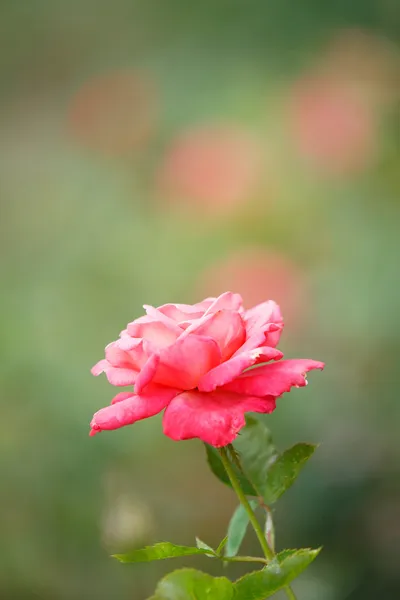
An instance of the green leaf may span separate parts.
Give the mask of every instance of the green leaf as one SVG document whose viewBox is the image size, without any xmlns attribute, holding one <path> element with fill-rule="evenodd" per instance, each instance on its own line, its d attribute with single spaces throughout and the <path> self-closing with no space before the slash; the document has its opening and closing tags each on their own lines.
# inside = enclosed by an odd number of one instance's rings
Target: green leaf
<svg viewBox="0 0 400 600">
<path fill-rule="evenodd" d="M 234 587 L 235 593 L 234 600 L 263 600 L 271 596 L 286 586 L 302 572 L 306 569 L 319 553 L 320 549 L 315 550 L 307 549 L 290 551 L 284 551 L 276 556 L 275 560 L 261 570 L 246 575 L 235 582 Z"/>
<path fill-rule="evenodd" d="M 276 458 L 278 453 L 272 441 L 272 436 L 269 430 L 264 423 L 250 416 L 246 416 L 246 426 L 241 430 L 240 434 L 234 443 L 234 447 L 238 452 L 240 461 L 244 471 L 252 485 L 257 491 L 257 495 L 261 496 L 266 483 L 269 468 Z"/>
<path fill-rule="evenodd" d="M 234 592 L 233 584 L 226 577 L 220 577 L 216 578 L 195 569 L 181 569 L 170 573 L 159 582 L 154 595 L 148 600 L 232 600 Z"/>
<path fill-rule="evenodd" d="M 277 457 L 274 463 L 269 467 L 263 490 L 264 501 L 269 505 L 276 501 L 295 481 L 303 467 L 314 452 L 317 446 L 312 444 L 304 443 L 299 443 L 287 450 Z"/>
<path fill-rule="evenodd" d="M 148 562 L 156 560 L 161 560 L 176 557 L 202 554 L 215 555 L 214 551 L 212 549 L 208 549 L 193 547 L 177 545 L 167 542 L 161 542 L 154 545 L 146 547 L 142 549 L 133 550 L 125 554 L 116 554 L 112 556 L 120 561 L 120 562 L 125 563 Z"/>
<path fill-rule="evenodd" d="M 214 549 L 201 540 L 200 538 L 196 537 L 196 545 L 198 549 L 202 549 L 207 551 L 207 556 L 213 557 L 217 554 L 215 550 L 214 552 Z"/>
<path fill-rule="evenodd" d="M 238 552 L 246 532 L 249 521 L 248 514 L 242 505 L 239 505 L 235 511 L 230 521 L 228 528 L 228 538 L 225 550 L 225 556 L 230 557 L 236 556 Z M 253 510 L 258 506 L 258 501 L 251 500 L 250 503 Z"/>
<path fill-rule="evenodd" d="M 208 463 L 212 471 L 220 481 L 232 488 L 228 475 L 227 475 L 221 460 L 218 450 L 212 446 L 205 444 Z M 242 489 L 246 495 L 256 496 L 257 493 L 253 486 L 243 473 L 238 469 L 236 465 L 232 464 L 232 467 L 240 483 Z"/>
</svg>

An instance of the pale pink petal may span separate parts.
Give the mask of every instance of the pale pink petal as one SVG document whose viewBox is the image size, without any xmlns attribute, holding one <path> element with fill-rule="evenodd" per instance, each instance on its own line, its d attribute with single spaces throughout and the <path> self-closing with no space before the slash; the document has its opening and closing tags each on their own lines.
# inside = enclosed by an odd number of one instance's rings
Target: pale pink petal
<svg viewBox="0 0 400 600">
<path fill-rule="evenodd" d="M 152 354 L 144 366 L 141 370 L 136 380 L 135 385 L 135 390 L 137 394 L 140 394 L 147 385 L 154 379 L 160 360 L 160 356 L 157 354 Z"/>
<path fill-rule="evenodd" d="M 197 335 L 191 335 L 177 339 L 176 343 L 160 352 L 160 361 L 153 382 L 180 389 L 191 389 L 196 387 L 201 377 L 220 363 L 221 357 L 221 353 L 217 343 L 210 338 Z"/>
<path fill-rule="evenodd" d="M 124 350 L 120 348 L 117 342 L 112 342 L 106 346 L 105 351 L 105 355 L 106 359 L 112 367 L 127 368 L 135 368 L 136 365 L 134 364 L 130 355 Z"/>
<path fill-rule="evenodd" d="M 315 369 L 324 369 L 324 363 L 307 359 L 292 359 L 290 360 L 284 360 L 255 368 L 245 373 L 238 378 L 224 386 L 224 389 L 232 391 L 241 394 L 248 394 L 258 396 L 263 396 L 267 395 L 278 396 L 289 391 L 293 386 L 298 387 L 305 386 L 307 382 L 305 375 L 308 371 Z"/>
<path fill-rule="evenodd" d="M 114 430 L 133 423 L 139 420 L 155 415 L 168 405 L 172 398 L 176 395 L 177 391 L 170 388 L 164 388 L 161 386 L 150 385 L 145 393 L 138 395 L 135 394 L 130 397 L 123 400 L 119 401 L 96 412 L 91 422 L 91 430 L 90 435 L 94 435 L 99 432 L 105 430 Z"/>
<path fill-rule="evenodd" d="M 220 310 L 212 314 L 207 315 L 201 319 L 195 321 L 187 328 L 184 335 L 192 334 L 193 333 L 209 337 L 213 339 L 218 343 L 222 356 L 222 362 L 231 357 L 242 345 L 245 341 L 246 335 L 245 327 L 242 319 L 239 313 L 226 310 Z"/>
<path fill-rule="evenodd" d="M 112 399 L 111 404 L 114 404 L 120 402 L 129 398 L 135 395 L 133 392 L 120 392 Z"/>
<path fill-rule="evenodd" d="M 143 343 L 142 338 L 135 338 L 130 336 L 127 332 L 126 330 L 119 335 L 121 335 L 120 339 L 116 340 L 115 344 L 121 349 L 125 351 L 130 351 L 138 348 Z"/>
<path fill-rule="evenodd" d="M 96 364 L 91 370 L 91 373 L 95 376 L 97 376 L 104 372 L 108 380 L 112 385 L 119 386 L 131 385 L 134 384 L 138 374 L 138 372 L 132 368 L 121 368 L 113 367 L 107 360 L 103 359 Z"/>
<path fill-rule="evenodd" d="M 205 310 L 197 305 L 175 304 L 166 304 L 155 309 L 159 312 L 163 314 L 177 323 L 188 320 L 189 319 L 198 318 L 202 316 Z"/>
<path fill-rule="evenodd" d="M 244 413 L 249 412 L 271 413 L 275 408 L 275 398 L 271 397 L 262 398 L 252 397 L 247 397 L 218 390 L 212 393 L 201 393 L 197 391 L 184 392 L 176 396 L 169 404 L 164 414 L 163 421 L 164 433 L 175 441 L 196 438 L 216 447 L 222 447 L 232 442 L 245 424 Z"/>
<path fill-rule="evenodd" d="M 97 376 L 104 372 L 110 365 L 107 360 L 103 359 L 102 359 L 93 366 L 91 370 L 92 375 Z"/>
<path fill-rule="evenodd" d="M 115 386 L 125 386 L 134 384 L 138 376 L 138 371 L 132 369 L 112 367 L 111 365 L 104 370 L 109 383 Z"/>
<path fill-rule="evenodd" d="M 266 347 L 263 347 L 238 354 L 227 361 L 217 366 L 205 374 L 198 383 L 198 389 L 202 392 L 211 392 L 217 388 L 235 379 L 242 374 L 244 370 L 252 366 L 261 362 L 266 362 L 270 360 L 278 360 L 283 357 L 283 353 L 274 348 Z"/>
<path fill-rule="evenodd" d="M 263 327 L 268 324 L 273 323 L 283 327 L 283 318 L 279 306 L 274 301 L 270 300 L 258 305 L 246 311 L 244 315 L 244 319 L 248 338 L 257 333 Z M 274 347 L 278 344 L 281 332 L 281 328 L 275 332 L 268 333 L 264 342 L 264 345 L 268 345 Z"/>
<path fill-rule="evenodd" d="M 156 321 L 152 320 L 147 322 L 143 319 L 147 318 L 143 317 L 133 322 L 128 324 L 128 333 L 133 337 L 138 338 L 136 337 L 142 338 L 152 343 L 156 348 L 161 349 L 166 347 L 174 343 L 182 331 L 175 323 L 173 327 L 168 325 L 164 322 Z"/>
<path fill-rule="evenodd" d="M 174 331 L 179 335 L 182 332 L 179 326 L 176 322 L 176 320 L 165 314 L 157 308 L 150 305 L 143 305 L 143 307 L 146 311 L 147 315 L 156 321 L 163 323 L 170 329 Z"/>
<path fill-rule="evenodd" d="M 148 360 L 150 349 L 146 341 L 140 338 L 131 338 L 130 336 L 126 337 L 125 336 L 115 342 L 115 345 L 122 350 L 126 351 L 130 359 L 131 363 L 136 370 L 140 370 Z"/>
<path fill-rule="evenodd" d="M 243 308 L 243 302 L 242 298 L 240 294 L 229 292 L 225 292 L 215 299 L 207 309 L 205 313 L 206 314 L 217 312 L 219 310 L 227 310 L 238 311 Z"/>
</svg>

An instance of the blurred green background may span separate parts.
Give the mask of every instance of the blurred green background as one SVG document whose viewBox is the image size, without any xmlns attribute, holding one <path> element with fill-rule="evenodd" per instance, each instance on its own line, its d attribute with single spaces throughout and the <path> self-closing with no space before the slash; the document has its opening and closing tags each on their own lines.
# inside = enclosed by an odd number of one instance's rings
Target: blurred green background
<svg viewBox="0 0 400 600">
<path fill-rule="evenodd" d="M 196 534 L 213 546 L 223 537 L 236 499 L 208 471 L 200 441 L 175 443 L 162 435 L 160 417 L 89 439 L 89 422 L 94 411 L 108 404 L 115 391 L 104 378 L 94 379 L 88 371 L 126 323 L 141 315 L 143 303 L 190 302 L 230 289 L 241 293 L 248 305 L 271 297 L 281 304 L 287 321 L 281 347 L 289 357 L 309 357 L 327 362 L 325 373 L 311 374 L 309 387 L 283 396 L 275 413 L 266 418 L 279 448 L 300 440 L 322 443 L 314 459 L 275 510 L 278 548 L 325 545 L 321 557 L 294 585 L 299 597 L 309 600 L 394 600 L 400 597 L 400 510 L 398 364 L 400 354 L 399 205 L 399 58 L 397 46 L 399 8 L 396 0 L 303 0 L 103 1 L 1 0 L 0 9 L 1 54 L 0 157 L 2 304 L 0 459 L 1 470 L 0 519 L 0 598 L 6 600 L 141 600 L 149 596 L 162 575 L 177 566 L 192 565 L 218 575 L 222 568 L 205 558 L 126 567 L 108 557 L 112 552 L 162 540 L 192 544 Z M 246 550 L 257 552 L 257 540 L 249 533 Z M 241 568 L 228 568 L 229 577 L 239 576 Z"/>
</svg>

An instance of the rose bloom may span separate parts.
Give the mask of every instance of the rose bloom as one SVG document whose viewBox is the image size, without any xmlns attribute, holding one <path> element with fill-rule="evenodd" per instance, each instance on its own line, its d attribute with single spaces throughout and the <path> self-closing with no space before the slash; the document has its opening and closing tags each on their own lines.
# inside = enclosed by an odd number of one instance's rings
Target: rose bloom
<svg viewBox="0 0 400 600">
<path fill-rule="evenodd" d="M 105 357 L 91 369 L 94 376 L 104 372 L 112 386 L 134 386 L 134 391 L 125 391 L 116 395 L 109 406 L 98 411 L 92 419 L 90 436 L 104 430 L 116 429 L 154 415 L 165 409 L 163 420 L 164 434 L 175 440 L 198 438 L 216 447 L 222 447 L 232 442 L 245 424 L 245 412 L 271 413 L 276 408 L 276 399 L 292 388 L 306 385 L 305 373 L 313 369 L 325 367 L 322 362 L 306 359 L 282 360 L 283 354 L 276 348 L 284 325 L 279 306 L 270 299 L 248 310 L 244 309 L 241 295 L 225 292 L 217 298 L 208 298 L 194 305 L 166 304 L 157 308 L 145 305 L 146 315 L 128 324 L 118 340 L 109 344 L 105 350 Z"/>
</svg>

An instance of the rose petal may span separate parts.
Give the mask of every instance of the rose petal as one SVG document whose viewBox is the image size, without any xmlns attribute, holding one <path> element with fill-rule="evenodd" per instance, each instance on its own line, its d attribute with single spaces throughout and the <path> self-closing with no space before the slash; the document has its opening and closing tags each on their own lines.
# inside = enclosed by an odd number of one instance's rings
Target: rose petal
<svg viewBox="0 0 400 600">
<path fill-rule="evenodd" d="M 133 392 L 120 392 L 112 399 L 111 404 L 114 404 L 120 402 L 129 398 L 135 395 Z"/>
<path fill-rule="evenodd" d="M 248 338 L 255 334 L 266 325 L 270 323 L 274 323 L 281 326 L 281 329 L 267 335 L 263 344 L 274 347 L 278 344 L 283 324 L 283 318 L 279 306 L 274 301 L 270 300 L 257 305 L 244 313 L 244 320 L 246 327 L 247 336 Z"/>
<path fill-rule="evenodd" d="M 91 370 L 91 372 L 95 377 L 104 372 L 108 380 L 112 385 L 119 386 L 123 386 L 130 385 L 134 384 L 138 375 L 138 371 L 133 368 L 123 368 L 113 367 L 107 360 L 103 359 L 96 364 Z"/>
<path fill-rule="evenodd" d="M 239 349 L 235 352 L 233 356 L 235 356 L 247 351 L 256 349 L 256 348 L 268 345 L 266 341 L 271 333 L 279 331 L 282 329 L 283 325 L 274 324 L 273 322 L 262 327 L 257 331 L 250 336 Z"/>
<path fill-rule="evenodd" d="M 209 337 L 213 339 L 218 343 L 222 356 L 222 362 L 231 357 L 240 347 L 244 343 L 246 335 L 245 327 L 241 316 L 236 312 L 224 310 L 220 310 L 215 313 L 207 315 L 201 319 L 195 321 L 187 328 L 184 335 L 192 334 L 193 333 Z"/>
<path fill-rule="evenodd" d="M 232 442 L 245 424 L 244 414 L 251 411 L 255 412 L 270 413 L 275 409 L 275 398 L 271 397 L 263 398 L 247 397 L 218 390 L 212 393 L 201 393 L 197 391 L 185 392 L 176 396 L 169 404 L 164 414 L 163 421 L 164 433 L 174 440 L 181 440 L 199 438 L 203 441 L 216 447 L 222 447 Z"/>
<path fill-rule="evenodd" d="M 117 402 L 96 412 L 91 422 L 91 430 L 90 435 L 94 435 L 103 430 L 114 430 L 132 424 L 137 421 L 155 415 L 168 405 L 171 400 L 176 394 L 177 390 L 152 385 L 148 387 L 145 394 L 139 395 L 135 394 L 128 398 Z"/>
<path fill-rule="evenodd" d="M 223 309 L 228 310 L 238 311 L 242 309 L 243 303 L 242 296 L 241 298 L 240 294 L 229 292 L 225 292 L 215 299 L 207 309 L 204 314 L 206 315 L 212 313 L 216 312 Z"/>
<path fill-rule="evenodd" d="M 148 360 L 140 372 L 136 380 L 135 385 L 135 390 L 137 394 L 140 394 L 145 387 L 153 380 L 157 370 L 160 360 L 159 354 L 153 354 Z"/>
<path fill-rule="evenodd" d="M 106 368 L 110 366 L 107 360 L 103 359 L 99 361 L 92 367 L 91 371 L 92 375 L 97 376 L 104 372 L 105 372 Z"/>
<path fill-rule="evenodd" d="M 220 363 L 221 357 L 221 353 L 217 343 L 210 338 L 197 335 L 191 335 L 179 338 L 174 345 L 165 349 L 160 352 L 160 362 L 153 380 L 156 383 L 184 390 L 191 389 L 196 387 L 201 377 Z"/>
<path fill-rule="evenodd" d="M 129 323 L 127 329 L 130 336 L 142 338 L 152 343 L 156 348 L 161 349 L 166 347 L 174 343 L 181 332 L 180 328 L 174 324 L 173 326 L 160 321 L 149 320 L 149 317 L 143 317 L 131 323 Z"/>
<path fill-rule="evenodd" d="M 294 386 L 298 387 L 305 386 L 307 382 L 305 375 L 308 371 L 315 369 L 324 369 L 324 363 L 307 359 L 291 359 L 289 360 L 284 360 L 255 368 L 245 373 L 238 378 L 224 386 L 224 389 L 241 394 L 248 394 L 258 396 L 272 395 L 277 396 L 289 391 Z"/>
<path fill-rule="evenodd" d="M 240 353 L 206 373 L 200 380 L 197 387 L 202 392 L 211 392 L 217 388 L 235 379 L 242 374 L 244 370 L 260 362 L 266 362 L 270 360 L 278 360 L 283 357 L 283 353 L 274 348 L 265 347 Z"/>
</svg>

